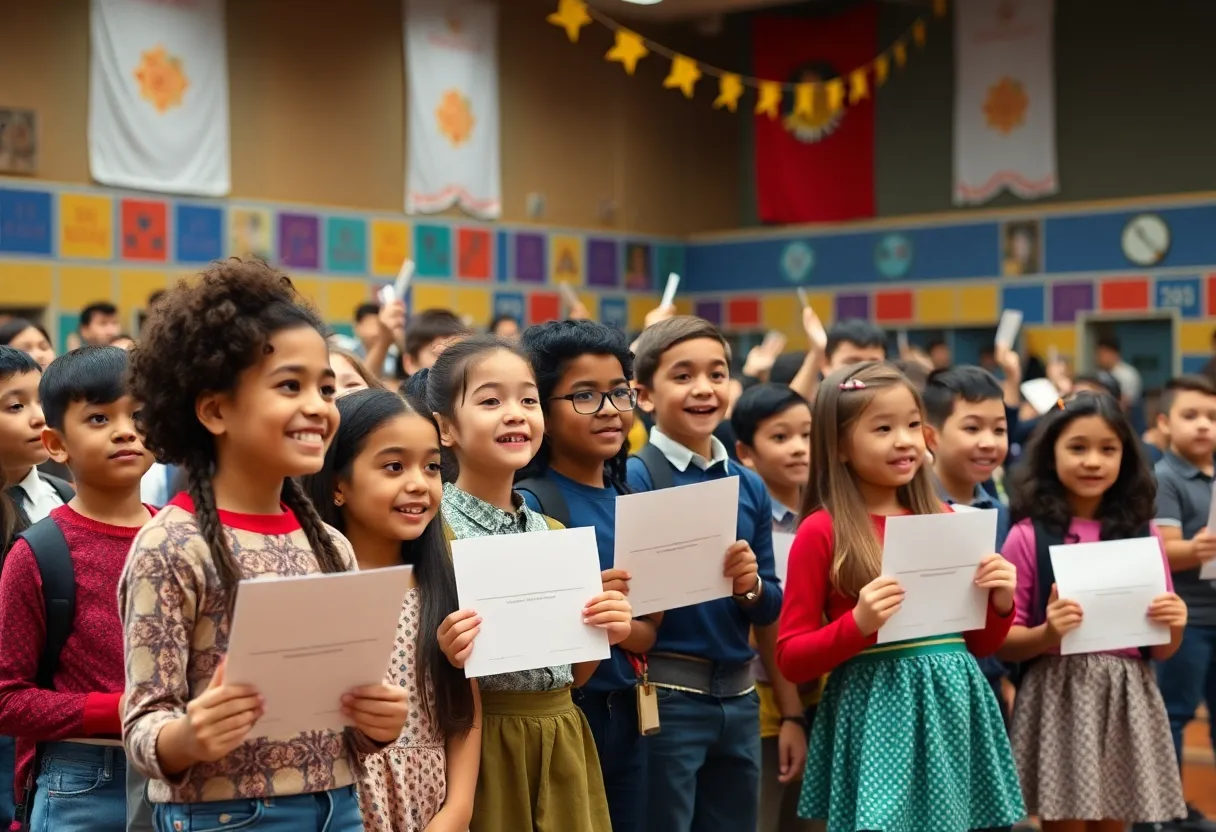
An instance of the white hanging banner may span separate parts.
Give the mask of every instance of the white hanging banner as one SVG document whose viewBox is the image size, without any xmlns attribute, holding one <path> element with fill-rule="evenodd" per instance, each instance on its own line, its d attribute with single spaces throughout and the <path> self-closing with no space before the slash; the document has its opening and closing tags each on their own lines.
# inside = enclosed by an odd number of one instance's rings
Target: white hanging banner
<svg viewBox="0 0 1216 832">
<path fill-rule="evenodd" d="M 956 49 L 954 139 L 954 203 L 962 205 L 982 204 L 1004 189 L 1029 200 L 1058 192 L 1053 41 L 1054 0 L 966 0 L 954 4 Z"/>
<path fill-rule="evenodd" d="M 497 58 L 497 4 L 480 0 L 404 0 L 406 85 L 408 91 L 406 212 L 411 213 L 437 213 L 456 205 L 477 218 L 494 219 L 501 215 L 501 179 L 498 63 Z"/>
<path fill-rule="evenodd" d="M 91 176 L 104 185 L 171 193 L 222 197 L 231 191 L 228 76 L 224 0 L 92 0 L 88 138 Z"/>
</svg>

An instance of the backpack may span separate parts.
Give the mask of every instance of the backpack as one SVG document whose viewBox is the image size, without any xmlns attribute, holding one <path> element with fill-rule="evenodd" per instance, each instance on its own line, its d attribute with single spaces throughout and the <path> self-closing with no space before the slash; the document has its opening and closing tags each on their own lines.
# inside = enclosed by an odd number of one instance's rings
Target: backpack
<svg viewBox="0 0 1216 832">
<path fill-rule="evenodd" d="M 539 510 L 545 517 L 561 523 L 563 527 L 570 527 L 571 521 L 569 509 L 565 499 L 560 490 L 553 482 L 544 476 L 527 478 L 515 484 L 515 491 L 525 492 L 534 497 L 539 506 Z"/>
<path fill-rule="evenodd" d="M 639 450 L 635 455 L 645 467 L 655 490 L 670 488 L 674 486 L 674 477 L 671 464 L 663 452 L 652 444 L 648 443 Z"/>
</svg>

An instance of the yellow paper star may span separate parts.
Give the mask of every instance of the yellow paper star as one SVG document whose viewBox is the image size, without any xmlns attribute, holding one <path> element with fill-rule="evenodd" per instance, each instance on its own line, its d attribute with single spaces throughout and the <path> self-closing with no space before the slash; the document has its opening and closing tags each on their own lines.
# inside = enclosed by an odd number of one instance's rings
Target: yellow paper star
<svg viewBox="0 0 1216 832">
<path fill-rule="evenodd" d="M 947 0 L 934 0 L 934 12 L 937 17 L 945 17 L 947 13 L 947 7 L 948 5 Z"/>
<path fill-rule="evenodd" d="M 923 20 L 918 20 L 913 24 L 912 31 L 912 35 L 915 42 L 918 47 L 924 47 L 926 40 L 926 28 Z"/>
<path fill-rule="evenodd" d="M 618 29 L 615 33 L 615 43 L 612 49 L 605 56 L 608 61 L 621 63 L 628 75 L 634 75 L 638 61 L 649 54 L 649 50 L 644 44 L 642 37 L 635 33 L 624 29 Z"/>
<path fill-rule="evenodd" d="M 834 113 L 840 110 L 843 105 L 845 97 L 845 84 L 843 79 L 838 77 L 828 82 L 826 86 L 828 107 L 830 111 Z"/>
<path fill-rule="evenodd" d="M 546 18 L 549 23 L 564 29 L 571 42 L 578 42 L 581 28 L 591 22 L 591 18 L 584 0 L 559 0 L 558 10 Z"/>
<path fill-rule="evenodd" d="M 810 82 L 805 82 L 795 85 L 795 101 L 793 109 L 793 115 L 808 120 L 812 119 L 815 114 L 815 84 Z"/>
<path fill-rule="evenodd" d="M 670 73 L 664 81 L 663 86 L 669 89 L 680 89 L 686 98 L 692 99 L 694 92 L 694 88 L 702 74 L 695 60 L 681 55 L 675 55 L 672 60 L 672 65 Z"/>
<path fill-rule="evenodd" d="M 866 68 L 860 68 L 849 74 L 849 101 L 850 105 L 856 105 L 861 101 L 869 97 L 869 80 Z"/>
<path fill-rule="evenodd" d="M 719 77 L 719 92 L 713 106 L 716 110 L 724 108 L 733 113 L 737 111 L 738 103 L 745 89 L 740 76 L 732 73 L 725 73 Z"/>
<path fill-rule="evenodd" d="M 890 61 L 886 54 L 882 54 L 875 58 L 874 63 L 875 87 L 881 87 L 888 78 L 890 66 Z"/>
<path fill-rule="evenodd" d="M 782 96 L 782 86 L 780 82 L 770 81 L 761 81 L 759 85 L 758 99 L 755 109 L 755 115 L 767 115 L 771 118 L 778 118 Z"/>
<path fill-rule="evenodd" d="M 894 44 L 893 49 L 894 58 L 896 66 L 901 69 L 906 65 L 907 56 L 906 43 L 902 38 Z"/>
</svg>

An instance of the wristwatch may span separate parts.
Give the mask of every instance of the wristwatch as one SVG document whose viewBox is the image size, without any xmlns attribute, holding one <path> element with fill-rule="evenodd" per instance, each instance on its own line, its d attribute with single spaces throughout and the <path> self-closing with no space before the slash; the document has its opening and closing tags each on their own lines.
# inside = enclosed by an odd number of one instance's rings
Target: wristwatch
<svg viewBox="0 0 1216 832">
<path fill-rule="evenodd" d="M 755 602 L 760 596 L 762 589 L 762 579 L 758 574 L 756 582 L 752 589 L 744 593 L 739 593 L 732 596 L 736 601 L 747 603 Z"/>
</svg>

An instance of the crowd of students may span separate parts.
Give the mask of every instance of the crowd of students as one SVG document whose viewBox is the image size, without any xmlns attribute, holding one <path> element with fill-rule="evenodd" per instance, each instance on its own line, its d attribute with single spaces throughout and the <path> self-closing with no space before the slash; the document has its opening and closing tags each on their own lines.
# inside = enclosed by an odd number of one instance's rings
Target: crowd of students
<svg viewBox="0 0 1216 832">
<path fill-rule="evenodd" d="M 134 349 L 88 345 L 52 360 L 29 339 L 0 346 L 0 540 L 8 551 L 0 575 L 0 734 L 12 738 L 14 773 L 0 772 L 0 801 L 32 830 L 410 830 L 494 832 L 722 831 L 939 832 L 1010 829 L 1034 816 L 1045 830 L 1199 829 L 1207 822 L 1183 803 L 1179 772 L 1182 730 L 1212 688 L 1216 588 L 1198 570 L 1216 555 L 1216 536 L 1206 530 L 1216 445 L 1216 389 L 1202 377 L 1171 381 L 1156 426 L 1168 444 L 1154 476 L 1120 402 L 1104 390 L 1073 389 L 1027 433 L 1017 465 L 1007 459 L 1021 407 L 1017 356 L 996 354 L 1004 380 L 979 367 L 926 368 L 916 355 L 888 364 L 881 330 L 863 321 L 841 321 L 826 332 L 806 310 L 807 349 L 787 358 L 766 347 L 734 378 L 729 344 L 711 323 L 660 308 L 632 346 L 622 332 L 586 319 L 548 322 L 514 334 L 473 334 L 457 316 L 434 309 L 407 320 L 401 304 L 358 313 L 358 342 L 339 346 L 282 275 L 257 262 L 226 261 L 159 297 Z M 342 697 L 349 729 L 250 739 L 265 706 L 257 690 L 225 681 L 225 659 L 238 580 L 389 567 L 414 566 L 385 680 Z M 585 601 L 584 621 L 607 632 L 611 659 L 468 679 L 463 670 L 483 623 L 474 609 L 458 609 L 450 541 L 563 527 L 595 528 L 603 592 Z M 731 597 L 635 618 L 628 602 L 630 575 L 613 564 L 617 496 L 739 477 L 737 538 L 721 555 Z M 904 589 L 880 569 L 886 517 L 951 511 L 955 504 L 998 511 L 998 541 L 974 576 L 988 598 L 985 626 L 972 632 L 878 646 L 877 633 L 900 608 Z M 1085 610 L 1053 589 L 1048 545 L 1158 535 L 1168 588 L 1144 614 L 1171 630 L 1168 646 L 1061 657 L 1060 639 L 1080 624 Z M 794 533 L 785 580 L 779 580 L 773 533 Z M 164 500 L 145 500 L 151 466 Z"/>
</svg>

